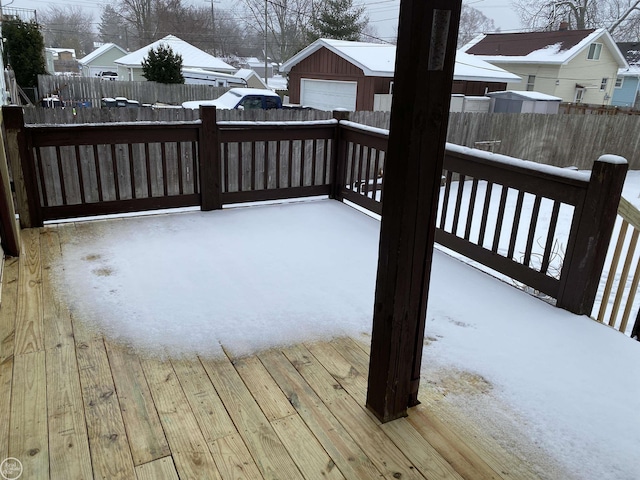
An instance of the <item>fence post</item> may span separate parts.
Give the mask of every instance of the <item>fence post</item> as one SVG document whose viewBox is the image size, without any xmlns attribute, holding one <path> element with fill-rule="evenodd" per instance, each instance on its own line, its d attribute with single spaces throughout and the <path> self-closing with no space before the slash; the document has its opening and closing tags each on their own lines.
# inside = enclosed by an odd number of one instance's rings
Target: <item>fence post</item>
<svg viewBox="0 0 640 480">
<path fill-rule="evenodd" d="M 13 178 L 21 227 L 24 228 L 39 227 L 43 225 L 40 197 L 30 143 L 30 139 L 24 127 L 24 120 L 22 106 L 3 106 L 2 113 L 4 124 L 4 131 L 6 135 L 7 155 Z"/>
<path fill-rule="evenodd" d="M 14 205 L 11 191 L 7 157 L 5 147 L 5 141 L 0 141 L 0 203 L 0 234 L 0 241 L 5 253 L 11 256 L 15 257 L 19 256 L 21 239 L 19 226 L 16 220 Z M 2 130 L 2 138 L 7 137 Z M 0 124 L 2 124 L 2 119 L 0 115 Z"/>
<path fill-rule="evenodd" d="M 574 217 L 561 274 L 557 306 L 577 314 L 590 314 L 593 306 L 617 214 L 617 210 L 628 166 L 627 161 L 622 157 L 611 155 L 604 155 L 594 162 L 588 188 L 582 205 L 575 206 L 582 209 Z"/>
<path fill-rule="evenodd" d="M 332 166 L 330 182 L 331 184 L 330 198 L 342 201 L 342 189 L 346 180 L 345 176 L 346 170 L 346 148 L 339 122 L 342 120 L 348 120 L 349 112 L 343 111 L 333 111 L 333 118 L 339 121 L 336 127 L 336 132 L 332 148 Z"/>
<path fill-rule="evenodd" d="M 218 139 L 216 112 L 215 106 L 200 106 L 200 115 L 201 123 L 198 142 L 199 150 L 201 210 L 208 211 L 222 208 L 221 193 L 221 171 L 219 159 L 220 146 Z"/>
</svg>

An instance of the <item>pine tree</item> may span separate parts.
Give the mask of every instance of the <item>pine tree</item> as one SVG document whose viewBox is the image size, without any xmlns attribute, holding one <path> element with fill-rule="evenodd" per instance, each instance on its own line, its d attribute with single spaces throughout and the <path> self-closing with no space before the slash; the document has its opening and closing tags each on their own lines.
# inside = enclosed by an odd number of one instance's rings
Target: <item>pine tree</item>
<svg viewBox="0 0 640 480">
<path fill-rule="evenodd" d="M 174 53 L 171 47 L 160 44 L 155 50 L 150 48 L 147 58 L 144 59 L 142 65 L 143 71 L 143 75 L 147 80 L 167 84 L 173 84 L 184 83 L 184 78 L 182 74 L 182 56 Z"/>
<path fill-rule="evenodd" d="M 3 26 L 3 37 L 5 38 L 4 59 L 4 65 L 11 65 L 15 73 L 16 81 L 22 88 L 31 88 L 37 86 L 37 77 L 41 74 L 46 74 L 44 55 L 44 41 L 38 24 L 34 22 L 25 22 L 17 18 L 4 21 Z"/>
<path fill-rule="evenodd" d="M 310 26 L 307 39 L 311 42 L 319 38 L 327 38 L 340 40 L 359 41 L 363 31 L 368 22 L 368 18 L 364 14 L 364 6 L 357 7 L 353 5 L 353 0 L 324 0 L 319 11 L 315 14 L 310 22 Z"/>
</svg>

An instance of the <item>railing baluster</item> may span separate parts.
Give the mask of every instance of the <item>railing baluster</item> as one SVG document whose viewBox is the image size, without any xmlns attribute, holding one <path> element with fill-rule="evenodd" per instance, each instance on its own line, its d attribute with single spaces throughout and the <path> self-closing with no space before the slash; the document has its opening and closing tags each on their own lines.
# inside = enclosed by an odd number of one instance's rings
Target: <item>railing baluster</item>
<svg viewBox="0 0 640 480">
<path fill-rule="evenodd" d="M 610 297 L 618 266 L 619 261 L 626 237 L 629 225 L 627 220 L 623 219 L 620 228 L 616 245 L 609 269 L 607 278 L 597 318 L 598 322 L 603 323 L 607 306 L 609 302 Z"/>
<path fill-rule="evenodd" d="M 349 159 L 351 163 L 350 168 L 350 175 L 348 181 L 347 179 L 347 184 L 353 192 L 356 181 L 355 178 L 355 171 L 356 165 L 355 167 L 356 159 L 356 145 L 351 142 L 350 141 L 348 146 L 349 152 Z"/>
<path fill-rule="evenodd" d="M 559 216 L 559 212 L 561 204 L 559 201 L 554 201 L 554 204 L 547 234 L 547 238 L 541 266 L 540 272 L 546 274 L 549 266 L 554 242 L 555 234 L 557 226 L 557 221 Z"/>
<path fill-rule="evenodd" d="M 306 154 L 305 156 L 306 150 L 306 139 L 305 141 L 304 139 L 300 141 L 301 145 L 301 149 L 300 170 L 300 174 L 299 185 L 301 188 L 304 184 L 305 172 Z"/>
<path fill-rule="evenodd" d="M 371 155 L 372 157 L 371 147 L 367 147 L 366 163 L 365 172 L 364 194 L 365 196 L 369 196 L 370 186 L 370 181 Z"/>
<path fill-rule="evenodd" d="M 265 140 L 264 145 L 265 155 L 264 162 L 263 187 L 265 190 L 268 189 L 269 168 L 269 142 Z"/>
<path fill-rule="evenodd" d="M 60 182 L 61 193 L 62 199 L 62 204 L 67 205 L 66 187 L 63 168 L 62 165 L 62 161 L 60 147 L 56 146 L 55 148 L 56 156 L 57 166 Z"/>
<path fill-rule="evenodd" d="M 470 238 L 471 229 L 473 221 L 473 216 L 475 209 L 475 204 L 477 195 L 478 183 L 478 179 L 473 177 L 471 194 L 470 196 L 468 212 L 466 224 L 464 236 L 464 239 L 468 241 Z"/>
<path fill-rule="evenodd" d="M 459 174 L 458 189 L 456 197 L 456 201 L 454 209 L 454 215 L 452 229 L 452 233 L 457 235 L 458 226 L 463 195 L 464 191 L 465 181 L 466 177 L 462 174 Z"/>
<path fill-rule="evenodd" d="M 168 171 L 167 166 L 166 145 L 164 142 L 160 142 L 161 152 L 161 163 L 162 167 L 163 185 L 163 190 L 164 196 L 168 196 Z"/>
<path fill-rule="evenodd" d="M 257 175 L 256 168 L 256 143 L 254 140 L 251 144 L 251 184 L 250 188 L 252 192 L 256 190 L 256 173 Z"/>
<path fill-rule="evenodd" d="M 144 143 L 145 161 L 146 174 L 147 184 L 147 195 L 150 199 L 153 195 L 151 176 L 151 172 L 150 153 L 149 143 Z"/>
<path fill-rule="evenodd" d="M 129 168 L 130 173 L 131 195 L 131 199 L 136 199 L 136 186 L 134 170 L 133 150 L 133 146 L 130 142 L 128 145 Z"/>
<path fill-rule="evenodd" d="M 322 185 L 329 183 L 329 179 L 327 177 L 328 169 L 329 165 L 330 139 L 323 139 L 323 155 L 322 178 Z"/>
<path fill-rule="evenodd" d="M 489 209 L 491 201 L 493 185 L 493 182 L 487 181 L 487 185 L 485 191 L 485 197 L 483 207 L 483 211 L 481 219 L 481 223 L 479 232 L 478 243 L 479 246 L 483 246 L 486 230 L 487 223 L 488 219 Z"/>
<path fill-rule="evenodd" d="M 229 192 L 230 173 L 229 170 L 229 145 L 226 141 L 222 146 L 222 151 L 223 173 L 223 192 Z"/>
<path fill-rule="evenodd" d="M 178 190 L 180 195 L 184 194 L 183 171 L 182 153 L 181 142 L 176 142 L 177 166 L 178 180 L 179 188 Z"/>
<path fill-rule="evenodd" d="M 639 234 L 640 236 L 640 231 L 634 228 L 632 234 L 631 239 L 621 274 L 619 280 L 618 287 L 608 324 L 610 326 L 614 326 L 618 313 L 624 292 L 626 283 L 629 275 L 630 266 L 632 261 L 633 254 L 637 245 Z"/>
<path fill-rule="evenodd" d="M 287 187 L 291 187 L 294 185 L 292 184 L 293 180 L 292 174 L 293 168 L 293 140 L 289 140 L 288 161 L 288 182 Z"/>
<path fill-rule="evenodd" d="M 100 160 L 99 154 L 98 145 L 93 145 L 94 161 L 95 168 L 96 172 L 96 176 L 98 193 L 98 198 L 101 203 L 104 199 L 103 194 L 103 190 L 101 177 Z"/>
<path fill-rule="evenodd" d="M 533 248 L 533 244 L 535 239 L 535 233 L 539 217 L 539 213 L 541 202 L 541 196 L 536 196 L 534 201 L 528 235 L 523 264 L 530 267 L 530 262 Z"/>
<path fill-rule="evenodd" d="M 36 160 L 39 178 L 40 180 L 42 198 L 43 206 L 49 206 L 48 198 L 48 194 L 46 186 L 44 173 L 43 169 L 44 167 L 41 152 L 41 148 L 39 147 L 35 149 L 36 153 Z"/>
<path fill-rule="evenodd" d="M 632 283 L 630 288 L 629 295 L 626 301 L 625 309 L 623 313 L 622 320 L 618 330 L 623 333 L 626 331 L 631 311 L 640 281 L 640 257 L 636 263 L 636 267 Z M 636 252 L 632 252 L 632 255 Z M 636 232 L 639 230 L 635 230 Z"/>
<path fill-rule="evenodd" d="M 276 180 L 275 178 L 276 189 L 280 189 L 280 181 L 281 167 L 280 169 L 281 161 L 281 141 L 277 141 L 276 144 L 276 153 L 275 172 Z"/>
<path fill-rule="evenodd" d="M 378 180 L 383 178 L 380 176 L 379 178 L 379 164 L 380 160 L 379 156 L 380 152 L 378 149 L 375 149 L 374 158 L 374 187 L 372 193 L 371 198 L 375 200 L 377 196 L 378 184 Z"/>
<path fill-rule="evenodd" d="M 80 200 L 82 204 L 86 203 L 84 184 L 84 178 L 82 166 L 81 162 L 80 149 L 79 145 L 75 145 L 75 155 L 78 174 L 78 178 L 80 195 Z"/>
<path fill-rule="evenodd" d="M 439 228 L 445 231 L 445 227 L 449 200 L 451 187 L 453 172 L 447 171 L 445 179 L 445 188 L 442 205 L 441 211 L 440 224 Z"/>
<path fill-rule="evenodd" d="M 111 155 L 113 174 L 114 187 L 115 191 L 116 200 L 120 200 L 119 176 L 118 169 L 117 161 L 116 146 L 115 144 L 111 144 Z"/>
<path fill-rule="evenodd" d="M 519 227 L 524 197 L 525 192 L 521 190 L 518 194 L 512 225 L 510 242 L 508 249 L 507 258 L 514 259 L 515 248 Z"/>
<path fill-rule="evenodd" d="M 199 183 L 198 158 L 197 143 L 192 141 L 192 160 L 193 166 L 192 164 L 193 174 L 193 193 L 199 193 Z M 227 146 L 227 144 L 224 145 Z"/>
<path fill-rule="evenodd" d="M 243 184 L 243 150 L 242 145 L 243 145 L 242 141 L 237 143 L 238 163 L 238 192 L 243 191 L 244 191 Z"/>
<path fill-rule="evenodd" d="M 312 171 L 311 177 L 311 181 L 310 185 L 315 187 L 316 183 L 317 169 L 317 139 L 314 138 L 312 142 L 312 160 L 311 173 Z"/>
<path fill-rule="evenodd" d="M 496 226 L 494 232 L 493 242 L 492 247 L 492 252 L 497 253 L 501 236 L 507 197 L 509 188 L 503 184 L 501 187 L 502 191 L 500 200 L 499 207 L 496 219 Z"/>
</svg>

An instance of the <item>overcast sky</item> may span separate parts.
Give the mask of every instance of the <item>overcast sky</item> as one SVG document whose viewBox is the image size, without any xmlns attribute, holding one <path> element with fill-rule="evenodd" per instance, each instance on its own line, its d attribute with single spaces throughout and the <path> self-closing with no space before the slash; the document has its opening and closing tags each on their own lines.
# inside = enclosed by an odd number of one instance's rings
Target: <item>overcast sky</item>
<svg viewBox="0 0 640 480">
<path fill-rule="evenodd" d="M 396 37 L 399 4 L 399 0 L 355 0 L 354 4 L 360 2 L 365 4 L 371 25 L 376 29 L 378 38 L 389 41 Z M 522 28 L 518 19 L 511 7 L 511 0 L 471 0 L 465 3 L 479 10 L 487 17 L 494 20 L 495 24 L 502 32 L 517 31 Z M 62 4 L 59 0 L 55 2 L 50 0 L 0 0 L 2 5 L 12 7 L 34 9 L 39 12 L 45 12 L 49 4 Z M 94 22 L 99 22 L 100 6 L 113 2 L 106 0 L 65 0 L 64 5 L 77 5 L 94 13 Z M 236 0 L 214 0 L 215 8 L 225 8 L 231 10 L 240 3 Z M 210 5 L 210 0 L 183 0 L 194 5 Z"/>
</svg>

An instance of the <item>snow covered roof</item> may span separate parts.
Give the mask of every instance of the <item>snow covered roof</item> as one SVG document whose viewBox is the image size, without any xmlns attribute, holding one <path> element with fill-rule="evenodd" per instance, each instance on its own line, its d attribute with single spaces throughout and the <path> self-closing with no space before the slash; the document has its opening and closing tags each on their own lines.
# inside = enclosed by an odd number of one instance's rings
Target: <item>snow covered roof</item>
<svg viewBox="0 0 640 480">
<path fill-rule="evenodd" d="M 77 61 L 81 64 L 87 64 L 112 49 L 117 49 L 121 51 L 123 55 L 127 54 L 126 50 L 119 46 L 113 43 L 106 43 L 101 46 L 95 50 L 91 52 L 84 57 Z"/>
<path fill-rule="evenodd" d="M 622 68 L 627 66 L 625 59 L 606 29 L 571 30 L 519 33 L 503 33 L 481 34 L 464 46 L 459 50 L 493 63 L 566 64 L 591 44 L 595 42 L 600 42 L 604 44 Z"/>
<path fill-rule="evenodd" d="M 279 71 L 288 72 L 294 66 L 304 59 L 322 48 L 326 48 L 337 55 L 352 63 L 364 71 L 365 76 L 394 77 L 395 57 L 396 49 L 395 45 L 347 41 L 320 38 L 305 48 L 282 64 Z"/>
<path fill-rule="evenodd" d="M 394 77 L 396 46 L 389 44 L 380 44 L 324 39 L 319 39 L 311 44 L 282 64 L 280 71 L 289 72 L 291 68 L 321 48 L 326 48 L 363 70 L 365 76 Z M 454 73 L 454 80 L 498 82 L 521 82 L 520 77 L 472 56 L 457 52 Z"/>
<path fill-rule="evenodd" d="M 492 97 L 497 97 L 504 96 L 517 97 L 528 100 L 545 101 L 556 101 L 561 102 L 562 98 L 555 96 L 550 95 L 539 92 L 531 91 L 522 91 L 509 90 L 505 91 L 490 92 L 485 95 Z"/>
<path fill-rule="evenodd" d="M 504 83 L 518 83 L 522 81 L 522 78 L 490 63 L 461 51 L 457 51 L 454 69 L 454 80 L 481 81 Z"/>
<path fill-rule="evenodd" d="M 147 56 L 150 49 L 155 49 L 162 44 L 171 47 L 174 53 L 181 55 L 183 60 L 183 67 L 190 68 L 200 68 L 222 72 L 232 73 L 236 71 L 234 67 L 215 57 L 205 52 L 173 35 L 167 35 L 167 36 L 135 51 L 118 59 L 113 62 L 119 65 L 130 67 L 140 67 L 143 61 Z"/>
<path fill-rule="evenodd" d="M 248 81 L 249 79 L 254 77 L 258 79 L 264 86 L 264 88 L 268 88 L 268 85 L 265 84 L 263 80 L 254 70 L 250 69 L 239 69 L 234 75 L 235 77 L 245 79 L 243 80 Z"/>
<path fill-rule="evenodd" d="M 628 67 L 624 67 L 618 70 L 618 75 L 623 76 L 640 76 L 640 42 L 619 42 L 617 45 L 622 54 L 625 58 L 628 64 Z"/>
</svg>

